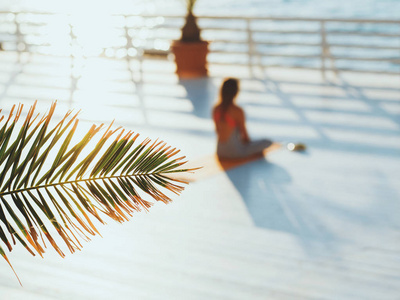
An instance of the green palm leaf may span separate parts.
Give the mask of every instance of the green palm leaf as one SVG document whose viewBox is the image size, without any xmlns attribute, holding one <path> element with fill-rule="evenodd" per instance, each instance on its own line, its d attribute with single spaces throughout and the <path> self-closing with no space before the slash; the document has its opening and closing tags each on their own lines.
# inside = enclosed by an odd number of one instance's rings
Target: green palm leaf
<svg viewBox="0 0 400 300">
<path fill-rule="evenodd" d="M 174 172 L 185 172 L 195 170 L 182 168 L 184 157 L 175 158 L 179 151 L 171 148 L 161 141 L 151 142 L 149 138 L 137 144 L 139 135 L 121 128 L 111 129 L 112 123 L 96 141 L 92 141 L 104 127 L 93 125 L 83 137 L 76 138 L 78 121 L 77 116 L 70 111 L 56 124 L 51 125 L 56 103 L 52 104 L 47 114 L 40 118 L 35 113 L 36 102 L 29 110 L 21 126 L 18 122 L 22 113 L 23 105 L 13 106 L 7 118 L 0 115 L 0 239 L 10 252 L 18 240 L 32 255 L 45 253 L 45 238 L 62 257 L 65 255 L 50 232 L 57 232 L 71 253 L 82 247 L 80 239 L 89 240 L 89 236 L 99 233 L 93 222 L 93 217 L 102 223 L 104 214 L 119 222 L 127 221 L 134 211 L 147 210 L 153 203 L 143 198 L 143 193 L 156 201 L 171 202 L 168 192 L 179 194 L 183 189 L 182 183 L 188 183 L 167 176 Z M 3 249 L 0 244 L 0 255 L 11 265 Z"/>
</svg>

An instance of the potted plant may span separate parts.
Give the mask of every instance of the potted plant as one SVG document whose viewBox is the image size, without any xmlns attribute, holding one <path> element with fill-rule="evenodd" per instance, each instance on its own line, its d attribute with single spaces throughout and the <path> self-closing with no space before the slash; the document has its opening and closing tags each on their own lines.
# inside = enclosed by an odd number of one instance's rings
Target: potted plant
<svg viewBox="0 0 400 300">
<path fill-rule="evenodd" d="M 208 42 L 201 39 L 200 32 L 200 28 L 198 27 L 196 18 L 193 13 L 194 6 L 197 0 L 186 0 L 187 6 L 187 14 L 185 19 L 185 23 L 181 30 L 182 34 L 180 40 L 174 41 L 171 47 L 173 53 L 175 57 L 175 62 L 177 67 L 176 72 L 180 78 L 194 78 L 207 76 L 207 66 Z"/>
</svg>

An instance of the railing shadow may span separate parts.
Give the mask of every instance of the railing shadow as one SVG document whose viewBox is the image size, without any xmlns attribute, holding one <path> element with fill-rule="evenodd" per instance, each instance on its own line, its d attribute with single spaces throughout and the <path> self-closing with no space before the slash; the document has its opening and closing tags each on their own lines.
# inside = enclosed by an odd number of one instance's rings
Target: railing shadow
<svg viewBox="0 0 400 300">
<path fill-rule="evenodd" d="M 362 111 L 342 108 L 340 109 L 328 107 L 316 108 L 309 106 L 301 107 L 293 100 L 298 96 L 318 100 L 322 103 L 327 95 L 315 93 L 311 95 L 306 93 L 290 92 L 286 92 L 281 88 L 283 84 L 288 82 L 267 77 L 259 81 L 264 84 L 266 93 L 278 98 L 280 102 L 277 106 L 282 107 L 294 113 L 297 117 L 295 121 L 271 120 L 265 120 L 269 124 L 281 124 L 283 127 L 285 124 L 296 124 L 308 127 L 316 133 L 316 137 L 309 138 L 305 137 L 303 141 L 311 144 L 312 146 L 320 148 L 328 148 L 331 150 L 373 154 L 379 152 L 386 155 L 400 156 L 399 148 L 400 144 L 382 142 L 386 137 L 388 141 L 393 140 L 400 140 L 400 119 L 398 115 L 387 112 L 380 106 L 381 102 L 386 102 L 385 98 L 377 99 L 372 99 L 367 97 L 362 91 L 369 86 L 353 86 L 349 84 L 342 78 L 338 77 L 339 83 L 331 84 L 312 84 L 317 90 L 326 86 L 335 88 L 343 92 L 342 96 L 332 98 L 346 100 L 348 103 L 354 101 L 359 102 L 363 107 Z M 337 133 L 333 139 L 331 132 L 336 130 L 351 133 L 358 133 L 362 136 L 370 135 L 371 139 L 364 138 L 365 142 L 358 142 L 353 139 L 341 138 Z M 320 113 L 341 115 L 342 119 L 325 119 L 321 117 L 316 119 L 310 118 L 310 113 Z M 392 88 L 388 90 L 400 93 L 400 89 Z M 257 121 L 257 117 L 250 117 L 249 121 Z M 301 81 L 291 81 L 289 82 L 301 85 Z M 372 138 L 378 138 L 375 144 Z M 263 105 L 261 104 L 256 104 L 257 107 Z M 388 102 L 393 102 L 393 100 L 388 100 Z"/>
<path fill-rule="evenodd" d="M 277 193 L 281 193 L 292 180 L 290 174 L 287 173 L 285 169 L 278 165 L 270 162 L 262 158 L 260 159 L 226 171 L 226 174 L 234 187 L 240 194 L 256 226 L 276 230 L 297 234 L 296 226 L 291 219 L 292 212 L 288 212 L 285 207 L 287 205 L 276 201 Z"/>
<path fill-rule="evenodd" d="M 259 158 L 235 168 L 226 168 L 225 172 L 234 187 L 240 195 L 255 226 L 266 229 L 290 234 L 296 236 L 306 252 L 313 257 L 315 250 L 312 244 L 316 241 L 327 248 L 328 253 L 332 253 L 336 251 L 332 243 L 337 239 L 333 233 L 329 231 L 313 210 L 309 210 L 307 206 L 300 205 L 304 202 L 304 197 L 312 197 L 311 195 L 307 195 L 296 193 L 292 186 L 292 177 L 285 169 L 277 164 L 270 162 L 263 157 Z M 325 209 L 321 205 L 321 212 Z M 319 199 L 319 203 L 325 203 Z"/>
<path fill-rule="evenodd" d="M 316 136 L 285 136 L 276 134 L 271 138 L 279 140 L 297 139 L 309 143 L 314 147 L 325 148 L 332 150 L 365 153 L 373 153 L 379 151 L 396 156 L 398 152 L 398 147 L 393 147 L 394 143 L 389 144 L 384 142 L 374 143 L 357 143 L 352 140 L 346 140 L 337 135 L 333 140 L 330 130 L 356 132 L 365 135 L 370 134 L 391 140 L 400 138 L 399 129 L 400 120 L 398 114 L 389 112 L 383 108 L 383 104 L 397 104 L 395 100 L 385 98 L 385 92 L 392 93 L 400 93 L 400 89 L 390 85 L 388 91 L 384 90 L 384 84 L 376 84 L 376 91 L 384 91 L 378 98 L 375 93 L 366 95 L 365 91 L 375 87 L 361 83 L 357 85 L 351 84 L 342 78 L 335 84 L 290 76 L 290 78 L 275 79 L 271 76 L 259 80 L 263 87 L 262 89 L 244 85 L 239 96 L 238 103 L 246 109 L 250 108 L 250 112 L 247 116 L 248 121 L 259 126 L 301 126 L 316 132 Z M 216 84 L 219 79 L 214 77 L 192 80 L 168 80 L 163 79 L 160 85 L 152 74 L 159 73 L 154 69 L 143 69 L 137 70 L 129 66 L 131 81 L 117 76 L 115 80 L 117 88 L 120 84 L 133 85 L 138 102 L 127 102 L 130 94 L 123 90 L 116 89 L 104 92 L 110 100 L 100 105 L 133 111 L 143 115 L 144 125 L 158 130 L 158 125 L 149 121 L 149 116 L 155 113 L 159 115 L 165 113 L 173 116 L 165 130 L 193 133 L 201 133 L 208 136 L 214 135 L 212 126 L 202 126 L 186 128 L 180 124 L 174 125 L 174 118 L 181 116 L 188 118 L 193 115 L 206 122 L 211 122 L 211 110 L 218 96 Z M 68 92 L 68 85 L 58 86 L 46 81 L 46 76 L 41 81 L 25 82 L 18 75 L 26 73 L 29 68 L 28 78 L 35 75 L 35 68 L 31 67 L 32 62 L 27 61 L 24 70 L 18 70 L 16 66 L 10 73 L 1 71 L 5 75 L 0 78 L 4 87 L 1 98 L 15 99 L 17 101 L 28 101 L 30 87 L 44 89 L 51 88 L 54 95 L 52 99 L 41 95 L 42 100 L 63 99 Z M 251 110 L 257 111 L 279 108 L 297 117 L 292 120 L 266 116 L 260 114 L 252 115 Z M 379 118 L 384 122 L 382 126 L 375 126 L 367 124 L 363 121 L 358 124 L 343 121 L 346 117 L 350 120 L 358 117 L 375 121 Z M 153 97 L 160 98 L 160 104 L 164 96 L 169 102 L 174 104 L 170 107 L 149 105 L 148 99 Z M 328 114 L 335 113 L 343 117 L 341 121 L 332 119 L 311 118 L 320 112 Z M 71 83 L 70 87 L 70 95 L 75 96 L 79 86 Z M 334 88 L 342 92 L 330 95 L 325 89 Z M 280 100 L 276 103 L 260 100 L 273 97 Z M 179 90 L 175 87 L 182 87 L 186 94 L 173 92 Z M 308 98 L 311 103 L 318 102 L 315 107 L 311 104 L 303 105 Z M 342 105 L 336 108 L 334 104 L 336 100 L 341 101 Z M 44 62 L 33 61 L 34 65 L 42 66 Z M 257 102 L 250 99 L 252 94 L 258 97 Z M 255 81 L 250 78 L 242 77 L 242 81 Z M 114 72 L 127 72 L 120 67 Z M 65 78 L 69 77 L 69 70 L 65 69 Z M 192 110 L 187 109 L 188 102 L 192 105 Z M 186 109 L 180 110 L 181 103 L 185 105 Z M 8 77 L 12 72 L 17 72 L 12 78 Z M 173 79 L 175 74 L 170 74 L 168 78 Z M 161 91 L 155 92 L 157 85 Z M 349 102 L 358 105 L 348 106 Z M 250 96 L 243 97 L 247 92 Z M 31 97 L 37 98 L 38 94 Z M 74 101 L 74 105 L 80 104 Z M 139 118 L 137 122 L 143 122 Z"/>
</svg>

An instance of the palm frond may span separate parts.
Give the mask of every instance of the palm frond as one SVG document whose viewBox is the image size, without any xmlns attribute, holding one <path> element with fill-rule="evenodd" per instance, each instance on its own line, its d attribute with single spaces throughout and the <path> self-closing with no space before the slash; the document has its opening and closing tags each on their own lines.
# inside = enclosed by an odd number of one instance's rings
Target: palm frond
<svg viewBox="0 0 400 300">
<path fill-rule="evenodd" d="M 154 200 L 166 203 L 171 201 L 168 193 L 180 194 L 184 187 L 179 183 L 188 183 L 168 177 L 168 173 L 193 171 L 180 167 L 185 163 L 184 156 L 176 158 L 179 150 L 172 148 L 161 141 L 152 141 L 147 138 L 138 144 L 139 134 L 119 128 L 112 130 L 112 124 L 105 129 L 96 142 L 92 141 L 104 127 L 93 125 L 83 137 L 77 138 L 78 116 L 70 111 L 57 123 L 50 125 L 57 103 L 52 104 L 48 112 L 41 118 L 35 114 L 36 102 L 29 110 L 21 126 L 18 127 L 24 105 L 13 106 L 7 118 L 0 115 L 0 239 L 10 252 L 18 240 L 32 255 L 38 254 L 42 256 L 46 249 L 45 238 L 62 257 L 65 255 L 50 232 L 57 232 L 71 253 L 82 248 L 80 240 L 89 240 L 90 235 L 100 234 L 94 224 L 93 218 L 102 223 L 104 214 L 120 223 L 129 219 L 134 212 L 149 209 L 153 202 L 144 199 L 142 195 L 147 195 Z M 11 265 L 3 249 L 0 244 L 0 254 Z M 55 228 L 49 231 L 46 226 L 51 226 Z"/>
<path fill-rule="evenodd" d="M 186 2 L 187 12 L 191 12 L 192 14 L 194 6 L 197 1 L 198 0 L 183 0 Z"/>
</svg>

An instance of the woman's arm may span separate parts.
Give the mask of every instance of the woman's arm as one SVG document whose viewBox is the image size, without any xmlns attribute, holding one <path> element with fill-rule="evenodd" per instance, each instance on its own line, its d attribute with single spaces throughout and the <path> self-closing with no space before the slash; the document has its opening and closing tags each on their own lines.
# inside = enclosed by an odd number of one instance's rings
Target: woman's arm
<svg viewBox="0 0 400 300">
<path fill-rule="evenodd" d="M 250 142 L 250 139 L 246 128 L 245 119 L 245 115 L 244 110 L 238 107 L 238 117 L 237 122 L 238 120 L 238 126 L 241 136 L 243 142 L 246 143 Z"/>
</svg>

